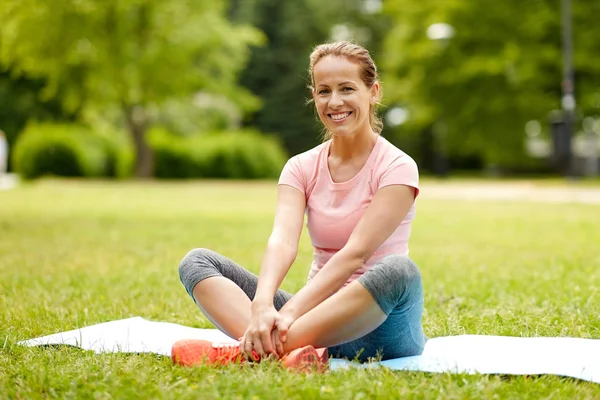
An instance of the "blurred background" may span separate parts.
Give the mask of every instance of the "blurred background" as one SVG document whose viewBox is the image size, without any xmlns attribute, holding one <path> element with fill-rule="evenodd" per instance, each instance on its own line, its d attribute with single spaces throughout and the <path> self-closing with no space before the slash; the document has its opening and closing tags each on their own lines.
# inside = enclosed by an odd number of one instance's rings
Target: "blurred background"
<svg viewBox="0 0 600 400">
<path fill-rule="evenodd" d="M 287 158 L 319 144 L 321 129 L 309 100 L 307 58 L 315 45 L 333 40 L 351 40 L 368 47 L 380 71 L 384 96 L 380 111 L 385 123 L 383 135 L 414 158 L 423 173 L 441 177 L 466 175 L 491 177 L 546 176 L 587 177 L 598 176 L 600 144 L 600 2 L 596 0 L 501 0 L 325 0 L 186 0 L 67 0 L 55 3 L 45 0 L 3 0 L 0 5 L 0 125 L 11 153 L 5 169 L 27 180 L 46 175 L 125 178 L 216 178 L 255 179 L 276 178 Z"/>
</svg>

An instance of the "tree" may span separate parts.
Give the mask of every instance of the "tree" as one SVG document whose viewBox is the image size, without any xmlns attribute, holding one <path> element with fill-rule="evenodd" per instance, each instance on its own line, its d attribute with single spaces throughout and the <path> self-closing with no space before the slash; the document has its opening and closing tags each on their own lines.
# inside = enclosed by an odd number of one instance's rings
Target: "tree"
<svg viewBox="0 0 600 400">
<path fill-rule="evenodd" d="M 10 71 L 0 71 L 0 130 L 3 130 L 6 134 L 10 148 L 12 149 L 19 132 L 24 128 L 28 120 L 32 118 L 39 120 L 66 121 L 72 121 L 74 116 L 66 113 L 62 108 L 60 102 L 54 99 L 47 101 L 41 101 L 36 94 L 44 87 L 44 82 L 40 80 L 35 80 L 22 77 L 12 80 Z M 12 168 L 9 164 L 9 170 Z"/>
<path fill-rule="evenodd" d="M 399 0 L 385 3 L 384 12 L 394 20 L 394 27 L 385 38 L 383 66 L 387 83 L 387 97 L 410 110 L 411 120 L 403 129 L 403 135 L 410 136 L 429 130 L 436 132 L 450 154 L 456 157 L 474 155 L 487 164 L 496 164 L 507 167 L 524 166 L 528 163 L 524 148 L 524 124 L 530 120 L 539 120 L 545 125 L 549 111 L 560 108 L 562 72 L 560 10 L 560 2 L 547 0 L 518 1 L 512 0 L 497 2 L 478 0 L 418 1 Z M 597 112 L 600 102 L 600 67 L 593 57 L 600 49 L 597 41 L 591 39 L 600 33 L 595 17 L 600 11 L 600 3 L 589 0 L 574 4 L 575 62 L 580 110 L 585 113 Z M 427 28 L 435 23 L 446 23 L 454 27 L 455 35 L 451 40 L 434 41 L 427 36 Z"/>
<path fill-rule="evenodd" d="M 233 26 L 225 17 L 225 3 L 218 0 L 200 0 L 185 2 L 161 0 L 68 0 L 60 2 L 50 2 L 42 0 L 4 0 L 0 5 L 0 62 L 16 73 L 47 79 L 48 84 L 42 93 L 44 98 L 59 97 L 68 110 L 78 110 L 83 117 L 89 111 L 118 109 L 132 138 L 136 152 L 136 176 L 147 177 L 152 173 L 152 155 L 144 136 L 152 120 L 149 110 L 175 98 L 182 98 L 203 91 L 228 96 L 244 109 L 255 109 L 258 103 L 256 98 L 236 85 L 237 76 L 249 56 L 248 46 L 259 44 L 262 36 L 253 28 L 246 26 Z"/>
</svg>

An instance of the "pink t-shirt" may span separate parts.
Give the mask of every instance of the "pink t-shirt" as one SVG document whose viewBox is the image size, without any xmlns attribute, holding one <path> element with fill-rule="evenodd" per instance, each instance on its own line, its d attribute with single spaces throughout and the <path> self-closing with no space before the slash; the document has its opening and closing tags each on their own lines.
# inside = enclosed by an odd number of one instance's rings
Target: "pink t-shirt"
<svg viewBox="0 0 600 400">
<path fill-rule="evenodd" d="M 278 184 L 290 185 L 306 195 L 307 228 L 314 249 L 312 266 L 308 278 L 312 279 L 335 253 L 345 246 L 353 230 L 369 205 L 376 191 L 385 186 L 399 184 L 411 186 L 416 189 L 415 199 L 418 194 L 419 175 L 417 166 L 412 158 L 400 150 L 380 135 L 364 166 L 358 174 L 346 182 L 336 183 L 332 180 L 327 161 L 331 141 L 326 142 L 310 150 L 292 157 L 284 166 Z M 381 259 L 390 254 L 409 254 L 408 243 L 411 231 L 411 224 L 415 215 L 415 203 L 412 207 L 401 224 L 392 234 L 375 252 L 365 265 L 354 273 L 348 280 L 346 285 L 361 275 Z"/>
</svg>

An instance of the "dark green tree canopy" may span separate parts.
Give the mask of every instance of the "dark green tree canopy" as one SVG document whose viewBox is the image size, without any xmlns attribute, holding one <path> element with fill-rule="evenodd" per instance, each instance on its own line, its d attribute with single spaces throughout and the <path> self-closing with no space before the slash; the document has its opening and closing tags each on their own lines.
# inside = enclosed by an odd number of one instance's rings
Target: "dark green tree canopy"
<svg viewBox="0 0 600 400">
<path fill-rule="evenodd" d="M 432 0 L 417 1 L 399 0 L 385 3 L 385 13 L 394 19 L 394 26 L 386 38 L 383 55 L 388 100 L 404 105 L 410 111 L 411 119 L 404 129 L 404 135 L 418 134 L 429 127 L 442 124 L 450 154 L 461 155 L 475 154 L 488 164 L 514 165 L 526 162 L 524 151 L 524 126 L 527 121 L 538 120 L 546 127 L 549 112 L 560 108 L 562 72 L 560 2 L 547 0 L 522 1 L 512 0 L 499 2 L 458 0 L 440 2 Z M 576 91 L 580 115 L 598 114 L 600 110 L 600 66 L 591 55 L 600 52 L 599 42 L 590 39 L 600 34 L 600 27 L 593 22 L 600 11 L 600 2 L 590 1 L 574 2 L 574 28 Z M 445 40 L 432 40 L 427 33 L 428 28 L 435 23 L 445 23 L 454 28 L 454 36 Z"/>
</svg>

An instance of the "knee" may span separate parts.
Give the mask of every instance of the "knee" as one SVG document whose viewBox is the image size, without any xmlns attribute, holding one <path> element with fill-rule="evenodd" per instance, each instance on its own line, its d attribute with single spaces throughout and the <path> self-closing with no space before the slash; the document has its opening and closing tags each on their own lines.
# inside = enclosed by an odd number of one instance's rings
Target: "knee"
<svg viewBox="0 0 600 400">
<path fill-rule="evenodd" d="M 420 272 L 417 266 L 408 256 L 402 255 L 392 255 L 385 257 L 382 261 L 385 270 L 385 274 L 388 278 L 390 282 L 393 282 L 399 292 L 402 293 L 408 291 L 420 291 L 422 285 Z"/>
<path fill-rule="evenodd" d="M 358 279 L 371 294 L 384 312 L 389 315 L 395 307 L 413 304 L 422 303 L 423 299 L 423 294 L 420 273 L 415 263 L 406 256 L 398 255 L 391 255 L 384 258 Z"/>
<path fill-rule="evenodd" d="M 181 261 L 178 268 L 179 275 L 181 280 L 183 281 L 184 277 L 189 275 L 191 271 L 201 267 L 207 264 L 206 260 L 208 260 L 211 256 L 212 251 L 208 249 L 202 248 L 195 248 L 188 252 L 184 258 Z"/>
</svg>

